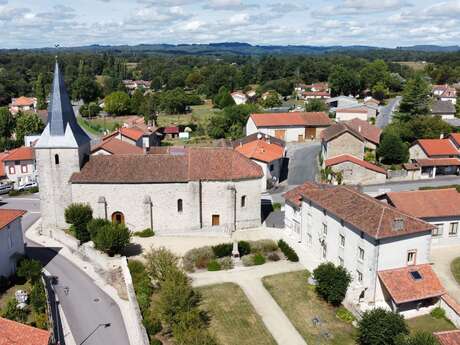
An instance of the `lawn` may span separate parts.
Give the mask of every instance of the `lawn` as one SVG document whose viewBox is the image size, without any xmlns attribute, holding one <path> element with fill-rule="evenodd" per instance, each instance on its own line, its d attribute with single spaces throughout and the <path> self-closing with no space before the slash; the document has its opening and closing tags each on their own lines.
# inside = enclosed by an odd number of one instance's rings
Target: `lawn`
<svg viewBox="0 0 460 345">
<path fill-rule="evenodd" d="M 314 290 L 313 286 L 307 284 L 308 271 L 301 271 L 265 277 L 263 280 L 264 285 L 308 344 L 324 344 L 347 345 L 355 344 L 355 339 L 356 329 L 349 324 L 341 321 L 336 317 L 336 309 L 318 298 Z M 312 320 L 315 316 L 321 320 L 321 326 L 314 326 Z M 324 335 L 327 332 L 331 337 L 327 339 Z"/>
<path fill-rule="evenodd" d="M 190 113 L 173 115 L 169 114 L 160 114 L 157 119 L 157 123 L 159 127 L 167 126 L 172 124 L 179 125 L 186 125 L 193 124 L 200 125 L 205 125 L 214 114 L 214 113 L 219 111 L 218 109 L 214 109 L 212 105 L 208 102 L 202 105 L 193 106 L 191 107 L 192 111 Z"/>
<path fill-rule="evenodd" d="M 8 289 L 2 293 L 0 295 L 0 315 L 2 315 L 3 314 L 8 303 L 11 299 L 15 298 L 15 292 L 19 290 L 23 290 L 26 291 L 30 296 L 30 293 L 32 289 L 30 282 L 27 282 L 23 284 L 17 284 L 12 286 Z M 27 319 L 27 323 L 30 324 L 35 321 L 34 317 L 34 313 L 30 312 L 28 315 Z"/>
<path fill-rule="evenodd" d="M 458 284 L 460 284 L 460 257 L 454 259 L 451 264 L 451 271 L 454 277 Z"/>
<path fill-rule="evenodd" d="M 446 331 L 455 329 L 455 326 L 448 320 L 444 318 L 442 319 L 437 319 L 428 314 L 423 316 L 414 318 L 406 320 L 407 323 L 411 332 L 422 331 L 428 332 L 430 333 L 442 331 Z"/>
<path fill-rule="evenodd" d="M 208 312 L 211 318 L 210 330 L 216 337 L 220 345 L 255 345 L 277 345 L 269 332 L 241 289 L 236 284 L 227 283 L 197 289 L 202 294 L 203 298 L 202 308 Z"/>
</svg>

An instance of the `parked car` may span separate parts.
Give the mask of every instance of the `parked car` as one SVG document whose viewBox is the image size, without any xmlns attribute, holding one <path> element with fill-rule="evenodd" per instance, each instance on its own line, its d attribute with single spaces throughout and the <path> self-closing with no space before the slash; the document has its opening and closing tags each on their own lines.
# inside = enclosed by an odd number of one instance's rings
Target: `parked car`
<svg viewBox="0 0 460 345">
<path fill-rule="evenodd" d="M 5 183 L 7 184 L 1 184 L 0 187 L 0 194 L 6 194 L 10 192 L 13 188 L 13 184 Z"/>
<path fill-rule="evenodd" d="M 17 190 L 20 191 L 24 191 L 34 188 L 38 187 L 38 183 L 36 182 L 29 182 L 25 184 L 18 187 Z"/>
</svg>

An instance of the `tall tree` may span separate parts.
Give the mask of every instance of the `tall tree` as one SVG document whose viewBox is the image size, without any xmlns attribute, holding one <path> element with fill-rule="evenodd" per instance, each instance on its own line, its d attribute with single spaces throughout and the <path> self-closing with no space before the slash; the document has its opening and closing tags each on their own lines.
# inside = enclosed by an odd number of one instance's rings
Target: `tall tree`
<svg viewBox="0 0 460 345">
<path fill-rule="evenodd" d="M 407 82 L 403 92 L 403 98 L 400 105 L 398 117 L 402 119 L 403 121 L 407 121 L 410 117 L 414 116 L 425 115 L 429 114 L 430 110 L 429 106 L 430 102 L 430 96 L 429 98 L 430 90 L 429 85 L 422 75 L 418 74 Z"/>
<path fill-rule="evenodd" d="M 107 96 L 105 99 L 104 109 L 107 113 L 115 115 L 125 115 L 129 112 L 130 106 L 130 98 L 127 93 L 118 91 L 119 92 L 114 92 Z"/>
<path fill-rule="evenodd" d="M 332 72 L 329 78 L 329 82 L 333 95 L 355 95 L 359 93 L 360 89 L 360 82 L 358 77 L 356 73 L 342 66 L 337 66 Z"/>
<path fill-rule="evenodd" d="M 390 131 L 383 134 L 381 142 L 379 147 L 377 151 L 377 155 L 382 162 L 386 164 L 398 164 L 406 162 L 409 156 L 408 146 L 405 144 L 397 134 L 392 131 Z"/>
<path fill-rule="evenodd" d="M 1 107 L 0 110 L 0 137 L 6 139 L 10 138 L 15 128 L 15 119 L 6 107 Z"/>
<path fill-rule="evenodd" d="M 40 117 L 36 114 L 20 114 L 16 119 L 16 128 L 15 132 L 16 136 L 16 140 L 19 142 L 23 142 L 26 135 L 39 134 L 42 132 L 45 126 L 43 122 Z"/>
<path fill-rule="evenodd" d="M 37 99 L 37 107 L 40 111 L 47 108 L 46 97 L 47 97 L 44 79 L 42 73 L 39 73 L 36 81 L 34 85 L 34 90 L 35 96 Z"/>
</svg>

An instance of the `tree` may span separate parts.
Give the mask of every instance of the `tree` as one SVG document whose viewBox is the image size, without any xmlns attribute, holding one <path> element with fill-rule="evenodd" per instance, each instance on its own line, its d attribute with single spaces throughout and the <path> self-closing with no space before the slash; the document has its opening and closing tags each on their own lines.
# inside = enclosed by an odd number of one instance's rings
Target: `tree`
<svg viewBox="0 0 460 345">
<path fill-rule="evenodd" d="M 228 138 L 237 139 L 243 135 L 243 129 L 247 121 L 250 114 L 260 111 L 259 107 L 257 105 L 247 104 L 242 105 L 237 105 L 225 108 L 223 112 L 212 117 L 208 126 L 208 133 L 213 139 Z"/>
<path fill-rule="evenodd" d="M 265 99 L 261 101 L 262 106 L 265 108 L 271 108 L 278 107 L 282 105 L 282 100 L 281 102 L 280 96 L 277 92 L 273 91 L 269 92 Z"/>
<path fill-rule="evenodd" d="M 229 91 L 226 87 L 222 86 L 219 90 L 218 94 L 214 97 L 213 101 L 214 105 L 218 108 L 223 109 L 230 106 L 235 105 L 235 102 L 232 97 Z"/>
<path fill-rule="evenodd" d="M 71 90 L 72 98 L 75 100 L 83 100 L 84 103 L 88 103 L 97 99 L 100 95 L 100 91 L 99 87 L 94 78 L 86 75 L 80 75 L 72 84 Z"/>
<path fill-rule="evenodd" d="M 15 132 L 16 136 L 16 140 L 23 143 L 25 135 L 39 134 L 42 132 L 45 126 L 43 122 L 40 117 L 36 114 L 28 114 L 22 113 L 16 117 L 16 127 Z"/>
<path fill-rule="evenodd" d="M 395 345 L 397 337 L 399 336 L 408 334 L 408 329 L 403 316 L 396 313 L 379 308 L 368 311 L 366 311 L 359 323 L 358 334 L 358 340 L 360 345 Z"/>
<path fill-rule="evenodd" d="M 152 248 L 145 256 L 146 265 L 147 271 L 151 278 L 155 281 L 160 283 L 165 281 L 169 273 L 174 270 L 177 270 L 177 266 L 179 262 L 179 258 L 170 251 L 163 247 L 157 248 L 159 249 Z"/>
<path fill-rule="evenodd" d="M 121 224 L 113 224 L 109 223 L 98 229 L 96 235 L 92 239 L 94 243 L 96 248 L 106 253 L 110 256 L 117 254 L 121 254 L 124 249 L 129 245 L 131 237 L 131 233 L 125 225 Z"/>
<path fill-rule="evenodd" d="M 377 155 L 382 163 L 387 164 L 398 164 L 403 163 L 407 161 L 409 157 L 409 152 L 408 147 L 401 139 L 397 134 L 391 131 L 385 131 L 383 135 L 381 140 L 380 145 L 377 150 Z"/>
<path fill-rule="evenodd" d="M 9 300 L 5 309 L 2 315 L 2 317 L 3 317 L 10 320 L 22 323 L 25 323 L 27 320 L 28 313 L 27 309 L 21 309 L 17 308 L 17 302 L 15 298 L 14 297 Z"/>
<path fill-rule="evenodd" d="M 336 266 L 332 263 L 324 263 L 318 266 L 313 272 L 313 276 L 317 283 L 316 288 L 317 293 L 325 300 L 334 305 L 340 305 L 345 297 L 349 285 L 351 281 L 351 277 L 344 267 L 340 266 Z"/>
<path fill-rule="evenodd" d="M 82 242 L 86 242 L 90 240 L 90 235 L 87 229 L 88 223 L 92 220 L 92 216 L 93 212 L 91 206 L 87 204 L 79 203 L 71 203 L 65 210 L 65 221 L 73 226 L 71 227 L 75 232 L 75 237 Z"/>
<path fill-rule="evenodd" d="M 101 110 L 102 110 L 97 103 L 93 102 L 88 103 L 90 104 L 85 104 L 80 107 L 79 112 L 82 117 L 93 117 L 98 116 Z"/>
<path fill-rule="evenodd" d="M 0 110 L 0 137 L 6 139 L 10 138 L 15 128 L 15 120 L 11 113 L 9 111 L 7 107 L 1 107 Z"/>
<path fill-rule="evenodd" d="M 388 96 L 389 92 L 388 88 L 387 88 L 383 82 L 377 82 L 372 88 L 372 94 L 375 99 L 379 101 L 382 101 Z"/>
<path fill-rule="evenodd" d="M 47 303 L 46 296 L 43 284 L 41 281 L 37 281 L 33 284 L 32 289 L 30 295 L 30 303 L 32 307 L 36 313 L 45 313 L 46 311 L 46 305 Z"/>
<path fill-rule="evenodd" d="M 130 98 L 128 94 L 124 92 L 117 91 L 108 95 L 105 99 L 104 109 L 107 113 L 115 115 L 125 115 L 129 112 L 130 108 Z"/>
<path fill-rule="evenodd" d="M 150 121 L 152 121 L 156 124 L 157 116 L 157 112 L 159 109 L 159 105 L 160 101 L 159 96 L 158 94 L 149 94 L 144 97 L 144 101 L 141 105 L 140 110 L 140 114 L 144 116 L 144 121 L 147 125 Z"/>
<path fill-rule="evenodd" d="M 397 345 L 439 345 L 439 341 L 437 339 L 432 333 L 423 331 L 419 331 L 412 335 L 401 335 L 396 338 L 395 343 Z"/>
<path fill-rule="evenodd" d="M 18 277 L 21 277 L 33 283 L 37 282 L 40 278 L 43 267 L 43 266 L 40 261 L 25 258 L 25 259 L 20 260 L 16 273 Z"/>
<path fill-rule="evenodd" d="M 112 223 L 108 220 L 101 218 L 93 218 L 88 222 L 86 227 L 91 239 L 95 237 L 100 229 L 104 226 L 111 224 Z"/>
<path fill-rule="evenodd" d="M 324 102 L 322 100 L 318 99 L 312 99 L 305 103 L 305 111 L 308 112 L 319 112 L 326 111 L 326 106 Z"/>
<path fill-rule="evenodd" d="M 379 83 L 383 85 L 385 89 L 388 84 L 390 77 L 388 66 L 383 60 L 376 60 L 366 65 L 360 72 L 362 86 L 365 90 L 365 88 L 373 89 L 375 85 Z"/>
<path fill-rule="evenodd" d="M 138 89 L 136 90 L 135 90 L 131 97 L 130 105 L 131 111 L 134 114 L 140 114 L 142 105 L 144 102 L 145 101 L 143 93 Z"/>
<path fill-rule="evenodd" d="M 47 105 L 46 100 L 47 96 L 44 79 L 42 73 L 39 73 L 36 81 L 34 85 L 34 92 L 35 96 L 37 99 L 37 108 L 38 110 L 42 110 L 47 108 Z"/>
<path fill-rule="evenodd" d="M 429 85 L 421 75 L 417 75 L 416 77 L 409 80 L 404 88 L 403 94 L 403 98 L 400 104 L 398 117 L 405 121 L 409 120 L 412 116 L 425 115 L 430 114 L 430 96 L 429 98 L 430 90 Z"/>
<path fill-rule="evenodd" d="M 352 71 L 342 66 L 336 66 L 332 72 L 329 77 L 329 83 L 333 95 L 355 95 L 359 93 L 360 89 L 360 82 L 357 75 Z"/>
</svg>

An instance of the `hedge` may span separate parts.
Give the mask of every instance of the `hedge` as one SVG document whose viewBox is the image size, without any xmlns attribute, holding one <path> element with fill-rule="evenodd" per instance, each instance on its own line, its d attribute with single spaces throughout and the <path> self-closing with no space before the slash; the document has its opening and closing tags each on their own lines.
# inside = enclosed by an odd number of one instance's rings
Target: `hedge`
<svg viewBox="0 0 460 345">
<path fill-rule="evenodd" d="M 279 240 L 278 242 L 278 246 L 287 258 L 290 261 L 294 262 L 298 262 L 299 260 L 298 256 L 294 250 L 283 240 Z"/>
</svg>

